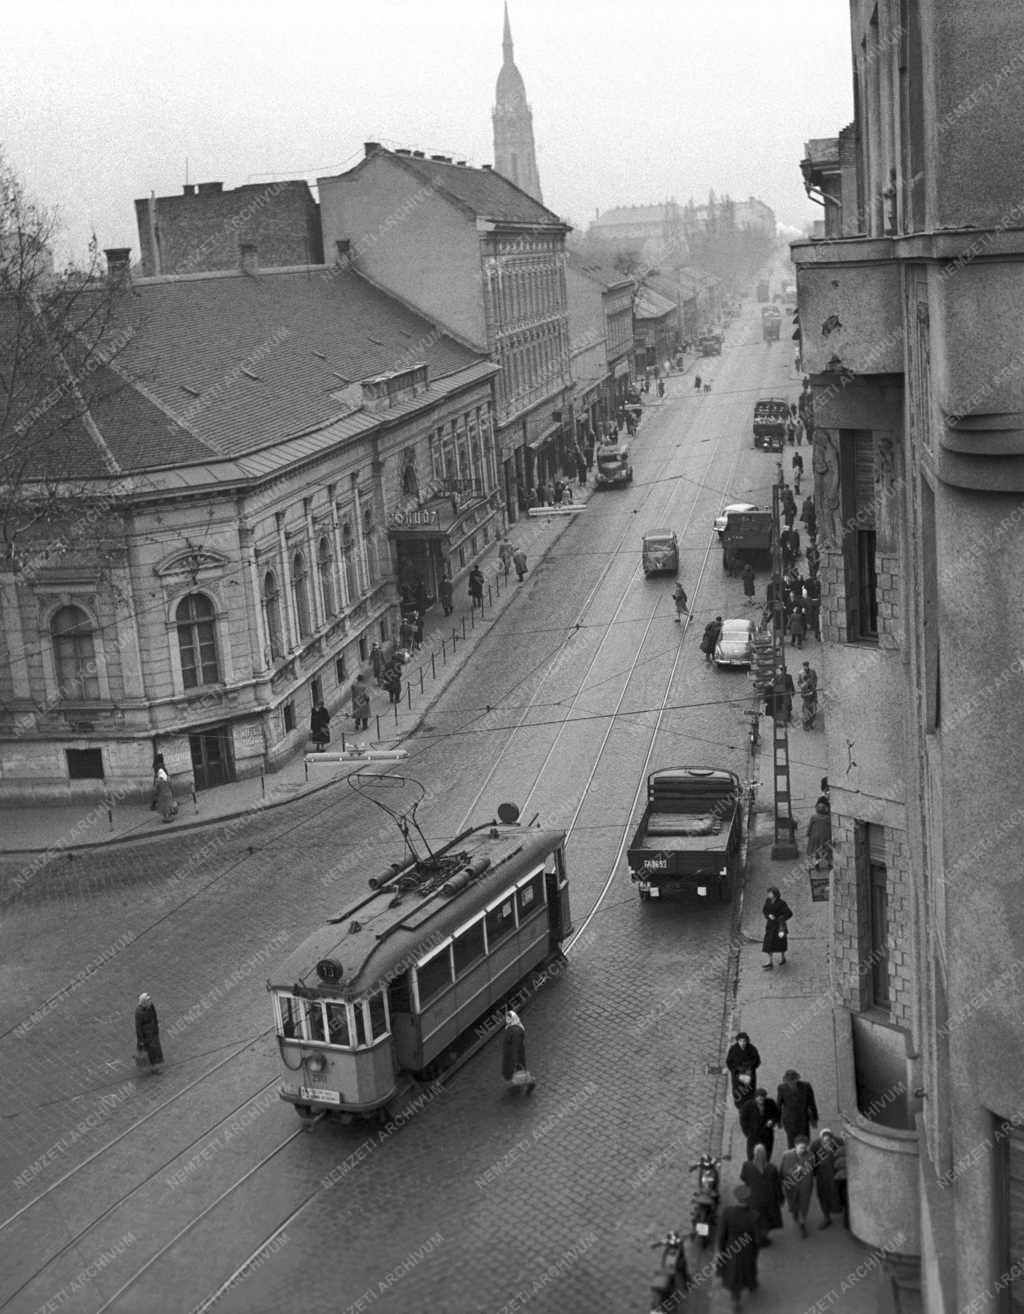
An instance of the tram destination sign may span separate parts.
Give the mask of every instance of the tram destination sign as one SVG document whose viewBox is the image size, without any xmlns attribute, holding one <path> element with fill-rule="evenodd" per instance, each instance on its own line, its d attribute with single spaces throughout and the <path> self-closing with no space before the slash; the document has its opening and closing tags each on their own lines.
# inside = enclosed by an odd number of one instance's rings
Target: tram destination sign
<svg viewBox="0 0 1024 1314">
<path fill-rule="evenodd" d="M 313 1100 L 341 1104 L 341 1092 L 332 1089 L 300 1086 L 299 1090 L 300 1096 L 303 1100 Z"/>
</svg>

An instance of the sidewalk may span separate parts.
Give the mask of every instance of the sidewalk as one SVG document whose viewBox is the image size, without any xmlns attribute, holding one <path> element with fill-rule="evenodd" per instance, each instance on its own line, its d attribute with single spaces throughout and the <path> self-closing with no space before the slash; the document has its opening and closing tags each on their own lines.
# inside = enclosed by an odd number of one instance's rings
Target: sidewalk
<svg viewBox="0 0 1024 1314">
<path fill-rule="evenodd" d="M 758 808 L 750 839 L 747 880 L 741 911 L 739 965 L 730 1039 L 740 1030 L 746 1031 L 763 1058 L 757 1080 L 772 1099 L 786 1069 L 794 1068 L 813 1086 L 820 1117 L 818 1131 L 828 1126 L 841 1138 L 845 1134 L 837 1104 L 837 1084 L 829 955 L 831 902 L 813 902 L 803 861 L 806 824 L 827 770 L 825 737 L 820 729 L 806 733 L 797 725 L 790 730 L 791 787 L 800 858 L 772 860 L 773 807 L 770 733 L 762 740 Z M 840 1214 L 826 1232 L 819 1228 L 823 1217 L 815 1192 L 808 1219 L 808 1236 L 803 1239 L 783 1204 L 783 1229 L 772 1234 L 772 1247 L 759 1252 L 759 1291 L 743 1295 L 743 1309 L 762 1314 L 816 1314 L 820 1310 L 840 1310 L 845 1314 L 898 1314 L 891 1287 L 876 1256 L 843 1227 Z M 777 886 L 793 911 L 788 962 L 771 973 L 763 971 L 761 910 L 769 885 Z M 746 1154 L 746 1143 L 729 1095 L 722 1151 L 732 1159 L 723 1166 L 722 1201 L 730 1205 Z M 716 1280 L 710 1304 L 710 1314 L 732 1311 L 731 1298 Z M 781 1128 L 777 1132 L 772 1160 L 778 1166 L 787 1147 Z"/>
<path fill-rule="evenodd" d="M 0 817 L 0 854 L 30 854 L 54 848 L 87 848 L 148 839 L 229 819 L 263 808 L 272 808 L 323 789 L 336 780 L 342 767 L 309 765 L 302 751 L 279 770 L 196 792 L 175 789 L 180 813 L 167 827 L 147 801 L 91 799 L 69 804 L 5 806 Z M 361 743 L 396 748 L 413 734 L 429 710 L 490 629 L 490 623 L 506 609 L 519 586 L 513 570 L 507 581 L 497 559 L 497 542 L 480 562 L 486 581 L 483 613 L 471 611 L 465 577 L 456 584 L 453 615 L 445 617 L 438 601 L 425 618 L 423 647 L 403 669 L 403 697 L 397 711 L 369 677 L 372 695 L 370 730 L 355 734 L 348 696 L 332 710 L 330 750 Z M 577 514 L 551 510 L 549 514 L 524 515 L 508 529 L 510 542 L 525 549 L 530 572 Z M 572 482 L 574 505 L 586 505 L 594 491 L 592 481 L 582 489 Z M 655 410 L 663 403 L 651 395 L 644 410 Z"/>
</svg>

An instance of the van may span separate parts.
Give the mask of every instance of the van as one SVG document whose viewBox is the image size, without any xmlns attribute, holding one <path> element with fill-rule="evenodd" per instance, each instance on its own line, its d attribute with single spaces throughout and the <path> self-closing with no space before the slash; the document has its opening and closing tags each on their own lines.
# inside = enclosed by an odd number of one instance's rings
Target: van
<svg viewBox="0 0 1024 1314">
<path fill-rule="evenodd" d="M 656 529 L 644 534 L 642 541 L 642 563 L 645 576 L 660 573 L 678 574 L 679 562 L 678 540 L 676 534 L 668 529 Z"/>
<path fill-rule="evenodd" d="M 598 446 L 596 450 L 596 466 L 595 487 L 624 486 L 632 482 L 633 475 L 628 444 L 619 442 L 619 444 Z"/>
</svg>

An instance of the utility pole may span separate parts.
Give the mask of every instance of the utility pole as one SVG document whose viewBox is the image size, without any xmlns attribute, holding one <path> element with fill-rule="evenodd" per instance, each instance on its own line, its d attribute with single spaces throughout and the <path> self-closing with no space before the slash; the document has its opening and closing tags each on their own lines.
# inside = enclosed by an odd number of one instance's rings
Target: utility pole
<svg viewBox="0 0 1024 1314">
<path fill-rule="evenodd" d="M 795 828 L 792 812 L 787 719 L 784 715 L 786 700 L 786 678 L 782 555 L 780 537 L 783 503 L 784 476 L 780 457 L 778 477 L 772 489 L 772 636 L 773 674 L 771 704 L 774 712 L 772 737 L 774 788 L 774 833 L 771 857 L 777 860 L 795 858 L 799 852 L 794 838 Z"/>
</svg>

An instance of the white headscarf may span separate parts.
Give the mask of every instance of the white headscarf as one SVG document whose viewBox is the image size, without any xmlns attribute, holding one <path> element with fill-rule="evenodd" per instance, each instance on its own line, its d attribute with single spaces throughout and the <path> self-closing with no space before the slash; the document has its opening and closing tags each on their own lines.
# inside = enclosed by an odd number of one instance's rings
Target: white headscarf
<svg viewBox="0 0 1024 1314">
<path fill-rule="evenodd" d="M 513 1026 L 517 1026 L 524 1030 L 525 1030 L 517 1013 L 511 1010 L 510 1009 L 506 1016 L 506 1028 Z"/>
<path fill-rule="evenodd" d="M 148 994 L 144 992 L 139 995 L 138 1003 L 141 1005 L 147 1004 L 151 1002 L 151 998 Z"/>
</svg>

